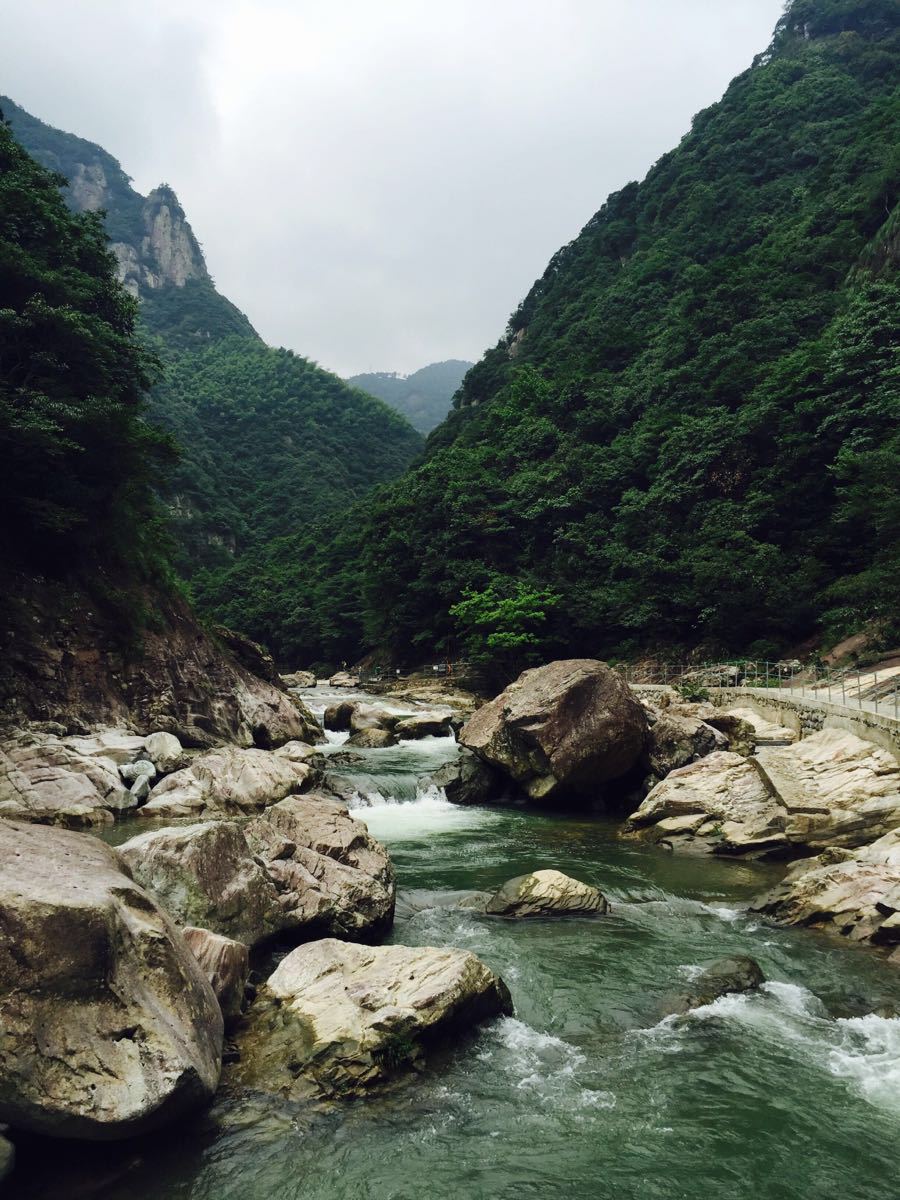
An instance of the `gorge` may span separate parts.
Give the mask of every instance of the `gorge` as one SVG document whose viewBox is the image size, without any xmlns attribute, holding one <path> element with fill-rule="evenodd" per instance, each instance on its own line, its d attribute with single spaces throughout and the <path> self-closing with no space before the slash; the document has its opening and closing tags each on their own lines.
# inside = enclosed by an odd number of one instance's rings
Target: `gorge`
<svg viewBox="0 0 900 1200">
<path fill-rule="evenodd" d="M 900 17 L 893 0 L 789 0 L 769 46 L 640 183 L 627 184 L 557 253 L 482 360 L 342 379 L 291 349 L 270 347 L 216 286 L 184 209 L 167 183 L 141 195 L 112 155 L 0 98 L 0 497 L 0 1191 L 11 1200 L 326 1200 L 567 1196 L 574 1200 L 885 1198 L 893 1186 L 900 1107 L 900 729 L 898 243 Z"/>
</svg>

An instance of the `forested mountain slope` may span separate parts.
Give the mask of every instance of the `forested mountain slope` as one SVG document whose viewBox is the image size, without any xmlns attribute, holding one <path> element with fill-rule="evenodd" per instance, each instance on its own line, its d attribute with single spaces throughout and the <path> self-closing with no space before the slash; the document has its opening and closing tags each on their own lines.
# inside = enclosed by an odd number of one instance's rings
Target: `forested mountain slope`
<svg viewBox="0 0 900 1200">
<path fill-rule="evenodd" d="M 161 485 L 174 518 L 177 566 L 188 577 L 202 567 L 230 565 L 237 556 L 279 534 L 298 529 L 400 473 L 422 449 L 421 437 L 391 409 L 300 356 L 264 345 L 242 312 L 216 290 L 199 244 L 172 189 L 163 184 L 144 198 L 135 191 L 119 163 L 99 146 L 45 125 L 5 97 L 0 105 L 17 138 L 39 162 L 66 177 L 65 200 L 75 212 L 103 212 L 120 281 L 139 301 L 140 325 L 164 366 L 151 395 L 149 417 L 176 438 L 181 457 Z"/>
<path fill-rule="evenodd" d="M 407 376 L 389 372 L 371 372 L 347 378 L 349 384 L 381 399 L 407 418 L 420 433 L 428 434 L 445 419 L 450 409 L 453 397 L 459 388 L 465 375 L 474 364 L 460 360 L 448 360 L 430 364 Z"/>
<path fill-rule="evenodd" d="M 252 566 L 257 594 L 249 632 L 275 629 L 281 651 L 299 659 L 321 645 L 343 655 L 375 644 L 412 658 L 464 637 L 470 650 L 625 654 L 670 647 L 771 655 L 818 632 L 841 633 L 872 622 L 895 637 L 900 517 L 898 211 L 900 168 L 900 9 L 894 0 L 793 0 L 768 47 L 645 178 L 610 197 L 575 240 L 559 251 L 513 316 L 501 342 L 467 374 L 457 411 L 430 436 L 426 460 L 345 522 L 324 547 L 300 538 L 276 544 Z M 251 587 L 240 571 L 206 597 L 213 608 Z"/>
</svg>

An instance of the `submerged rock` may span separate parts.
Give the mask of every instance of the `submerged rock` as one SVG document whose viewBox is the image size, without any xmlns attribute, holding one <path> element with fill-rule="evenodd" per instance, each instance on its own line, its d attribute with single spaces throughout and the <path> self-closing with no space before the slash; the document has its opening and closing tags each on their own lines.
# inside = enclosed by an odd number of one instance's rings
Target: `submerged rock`
<svg viewBox="0 0 900 1200">
<path fill-rule="evenodd" d="M 297 762 L 284 755 L 257 749 L 230 747 L 209 751 L 196 757 L 189 766 L 166 777 L 152 789 L 148 803 L 140 810 L 140 815 L 149 818 L 213 817 L 223 815 L 252 814 L 315 781 L 317 777 L 313 768 L 304 762 Z"/>
<path fill-rule="evenodd" d="M 746 956 L 733 956 L 716 960 L 700 973 L 685 992 L 664 1002 L 661 1016 L 680 1015 L 693 1009 L 708 1005 L 728 993 L 742 993 L 758 989 L 765 980 L 762 970 L 755 960 Z"/>
<path fill-rule="evenodd" d="M 460 732 L 459 742 L 515 781 L 533 801 L 544 801 L 561 796 L 597 798 L 603 785 L 625 775 L 637 763 L 645 747 L 648 725 L 643 709 L 619 674 L 597 660 L 578 659 L 558 661 L 525 672 L 496 699 L 479 709 Z"/>
<path fill-rule="evenodd" d="M 573 915 L 597 915 L 607 913 L 609 904 L 599 889 L 572 878 L 558 871 L 544 869 L 511 879 L 487 899 L 485 910 L 488 915 L 516 918 Z"/>
<path fill-rule="evenodd" d="M 187 926 L 182 931 L 184 939 L 208 980 L 217 999 L 226 1023 L 231 1023 L 239 1017 L 243 1009 L 249 973 L 249 950 L 244 943 L 201 928 Z"/>
<path fill-rule="evenodd" d="M 18 1128 L 59 1137 L 111 1140 L 154 1129 L 209 1100 L 218 1084 L 222 1046 L 222 1016 L 209 983 L 169 917 L 128 875 L 112 849 L 83 834 L 0 820 L 0 979 L 3 985 L 0 1049 L 0 1119 Z"/>
<path fill-rule="evenodd" d="M 311 1095 L 348 1096 L 359 1094 L 420 1059 L 427 1044 L 438 1037 L 466 1029 L 490 1017 L 512 1011 L 509 992 L 502 980 L 474 955 L 464 950 L 398 946 L 363 947 L 329 939 L 302 946 L 283 959 L 260 993 L 249 1014 L 247 1028 L 240 1040 L 241 1061 L 236 1073 L 241 1083 L 299 1100 Z"/>
</svg>

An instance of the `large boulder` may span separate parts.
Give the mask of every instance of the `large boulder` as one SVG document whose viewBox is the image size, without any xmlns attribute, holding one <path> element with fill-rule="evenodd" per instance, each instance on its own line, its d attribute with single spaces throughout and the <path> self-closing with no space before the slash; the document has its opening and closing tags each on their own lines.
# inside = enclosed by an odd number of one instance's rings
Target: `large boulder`
<svg viewBox="0 0 900 1200">
<path fill-rule="evenodd" d="M 599 889 L 572 878 L 558 871 L 544 869 L 511 879 L 486 900 L 485 911 L 488 915 L 510 918 L 599 915 L 608 912 L 609 904 Z"/>
<path fill-rule="evenodd" d="M 116 816 L 137 807 L 138 799 L 124 786 L 119 770 L 120 763 L 128 761 L 115 747 L 98 739 L 79 738 L 65 739 L 54 734 L 24 731 L 10 737 L 0 747 L 0 817 L 80 828 L 112 823 Z M 137 743 L 129 752 L 135 757 L 143 746 L 143 739 L 133 739 Z M 112 753 L 100 753 L 108 748 Z"/>
<path fill-rule="evenodd" d="M 283 685 L 288 688 L 313 688 L 317 686 L 317 678 L 314 672 L 310 671 L 297 671 L 292 673 L 282 674 L 280 678 Z"/>
<path fill-rule="evenodd" d="M 328 680 L 329 686 L 347 688 L 349 689 L 358 687 L 360 683 L 359 676 L 343 670 L 332 675 Z"/>
<path fill-rule="evenodd" d="M 401 719 L 395 724 L 394 730 L 398 738 L 402 740 L 417 740 L 427 737 L 446 737 L 451 735 L 453 731 L 453 715 L 449 712 L 421 712 Z"/>
<path fill-rule="evenodd" d="M 390 730 L 375 727 L 362 729 L 354 733 L 348 738 L 346 745 L 352 747 L 374 749 L 386 748 L 397 744 L 397 735 Z"/>
<path fill-rule="evenodd" d="M 478 710 L 460 732 L 459 742 L 514 780 L 534 802 L 564 796 L 596 798 L 604 785 L 625 775 L 636 765 L 645 747 L 648 725 L 643 709 L 619 674 L 596 659 L 562 660 L 527 671 L 495 699 Z"/>
<path fill-rule="evenodd" d="M 324 728 L 333 731 L 342 732 L 351 731 L 351 719 L 356 705 L 351 701 L 341 701 L 336 704 L 327 706 L 324 712 L 323 719 Z"/>
<path fill-rule="evenodd" d="M 203 753 L 194 759 L 189 766 L 166 777 L 152 789 L 149 800 L 139 812 L 145 818 L 204 818 L 225 815 L 250 815 L 313 783 L 317 777 L 315 769 L 306 762 L 297 761 L 286 755 L 255 749 L 229 746 Z"/>
<path fill-rule="evenodd" d="M 349 816 L 345 805 L 332 797 L 313 793 L 286 798 L 246 825 L 245 832 L 252 851 L 263 864 L 278 893 L 285 928 L 292 929 L 294 937 L 318 937 L 331 934 L 350 939 L 371 939 L 388 932 L 393 922 L 396 888 L 394 868 L 383 846 L 370 835 L 364 823 Z"/>
<path fill-rule="evenodd" d="M 162 775 L 171 773 L 184 765 L 185 757 L 180 741 L 171 733 L 160 731 L 151 734 L 145 739 L 144 752 L 146 756 L 154 765 L 158 773 Z"/>
<path fill-rule="evenodd" d="M 243 1010 L 249 974 L 249 948 L 243 943 L 201 928 L 185 927 L 182 932 L 185 941 L 212 987 L 226 1023 L 231 1023 L 240 1017 Z"/>
<path fill-rule="evenodd" d="M 329 939 L 302 946 L 283 959 L 260 993 L 249 1014 L 248 1025 L 240 1040 L 241 1061 L 236 1073 L 241 1083 L 301 1100 L 311 1095 L 344 1096 L 359 1094 L 421 1058 L 426 1044 L 496 1015 L 511 1012 L 509 993 L 502 980 L 474 955 L 464 950 L 397 946 L 363 947 Z"/>
<path fill-rule="evenodd" d="M 275 887 L 264 868 L 252 855 L 242 830 L 236 822 L 208 821 L 197 824 L 160 829 L 138 835 L 118 847 L 118 852 L 137 881 L 157 898 L 180 925 L 200 927 L 240 942 L 253 944 L 277 934 L 287 924 Z"/>
<path fill-rule="evenodd" d="M 387 730 L 393 730 L 400 720 L 399 716 L 376 706 L 362 702 L 351 705 L 349 729 L 354 733 L 372 729 Z"/>
<path fill-rule="evenodd" d="M 645 832 L 657 841 L 664 840 L 674 845 L 689 845 L 721 854 L 782 854 L 788 848 L 785 811 L 751 759 L 722 750 L 672 772 L 652 789 L 640 806 L 629 818 L 626 829 Z"/>
<path fill-rule="evenodd" d="M 758 990 L 765 980 L 762 970 L 755 960 L 747 956 L 737 955 L 716 960 L 698 974 L 685 991 L 664 1001 L 659 1016 L 682 1015 L 695 1008 L 707 1006 L 724 995 Z"/>
<path fill-rule="evenodd" d="M 204 974 L 168 916 L 128 874 L 112 849 L 83 834 L 0 820 L 0 1007 L 3 1027 L 0 1042 L 0 1120 L 17 1128 L 65 1138 L 112 1139 L 143 1133 L 175 1119 L 210 1099 L 218 1083 L 224 1026 L 217 1001 Z"/>
<path fill-rule="evenodd" d="M 854 850 L 838 848 L 827 849 L 815 858 L 803 860 L 793 865 L 782 882 L 752 906 L 754 910 L 769 915 L 782 924 L 818 927 L 854 940 L 891 945 L 900 942 L 900 830 L 894 830 L 867 846 Z"/>
</svg>

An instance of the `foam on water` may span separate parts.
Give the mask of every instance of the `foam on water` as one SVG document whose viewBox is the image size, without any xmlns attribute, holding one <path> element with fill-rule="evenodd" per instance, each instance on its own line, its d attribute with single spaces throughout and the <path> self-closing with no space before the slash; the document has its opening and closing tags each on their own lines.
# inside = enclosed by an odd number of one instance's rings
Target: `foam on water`
<svg viewBox="0 0 900 1200">
<path fill-rule="evenodd" d="M 833 1048 L 828 1059 L 828 1067 L 834 1075 L 847 1080 L 864 1099 L 875 1106 L 900 1113 L 900 1019 L 882 1017 L 871 1014 L 863 1017 L 836 1020 L 839 1044 Z"/>
<path fill-rule="evenodd" d="M 377 791 L 359 793 L 360 805 L 349 810 L 351 815 L 365 822 L 373 836 L 388 843 L 406 840 L 417 840 L 425 837 L 485 826 L 498 818 L 491 811 L 450 804 L 442 790 L 430 785 L 419 789 L 415 800 L 400 802 Z"/>
<path fill-rule="evenodd" d="M 486 1044 L 478 1056 L 481 1061 L 490 1063 L 492 1068 L 510 1074 L 518 1090 L 533 1093 L 538 1102 L 565 1098 L 567 1103 L 590 1108 L 614 1108 L 616 1099 L 611 1093 L 583 1087 L 578 1080 L 578 1072 L 586 1066 L 587 1060 L 583 1053 L 562 1038 L 538 1030 L 518 1018 L 509 1017 L 495 1022 L 486 1038 Z"/>
</svg>

